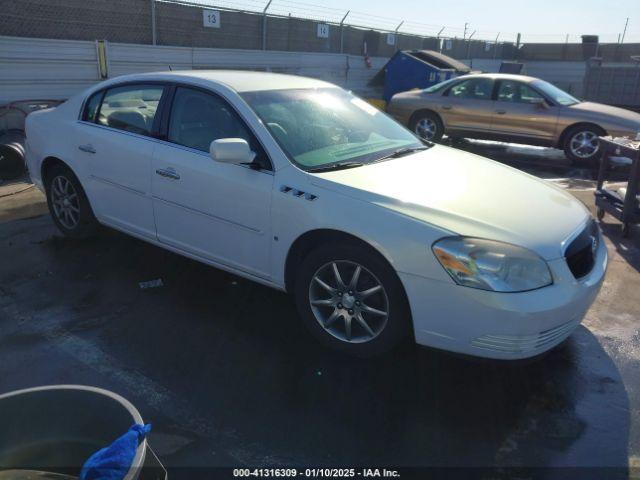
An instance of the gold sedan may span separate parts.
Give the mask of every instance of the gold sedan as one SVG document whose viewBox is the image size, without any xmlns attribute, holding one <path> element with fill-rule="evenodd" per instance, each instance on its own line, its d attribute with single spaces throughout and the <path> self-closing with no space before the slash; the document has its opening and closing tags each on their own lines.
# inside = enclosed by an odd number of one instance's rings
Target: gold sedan
<svg viewBox="0 0 640 480">
<path fill-rule="evenodd" d="M 640 114 L 624 109 L 591 102 L 582 102 L 548 82 L 536 78 L 518 75 L 498 74 L 471 74 L 452 79 L 423 90 L 414 90 L 397 94 L 391 100 L 387 108 L 388 113 L 424 139 L 438 141 L 445 134 L 453 138 L 469 138 L 493 140 L 558 148 L 563 149 L 568 159 L 572 161 L 589 161 L 598 158 L 599 152 L 598 136 L 606 135 L 635 137 L 640 131 Z"/>
</svg>

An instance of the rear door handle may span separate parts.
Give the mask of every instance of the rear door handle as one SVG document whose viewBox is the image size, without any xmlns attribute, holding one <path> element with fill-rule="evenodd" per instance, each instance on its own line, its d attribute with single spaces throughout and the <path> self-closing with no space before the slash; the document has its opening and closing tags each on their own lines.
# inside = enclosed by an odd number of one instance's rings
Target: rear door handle
<svg viewBox="0 0 640 480">
<path fill-rule="evenodd" d="M 504 110 L 496 110 L 495 112 L 496 114 L 500 114 L 501 115 L 506 114 L 506 111 Z"/>
<path fill-rule="evenodd" d="M 176 180 L 180 180 L 180 175 L 172 168 L 169 168 L 165 169 L 158 169 L 156 170 L 156 174 L 157 174 L 164 177 Z"/>
<path fill-rule="evenodd" d="M 452 107 L 449 105 L 443 105 L 442 108 L 444 110 L 451 110 Z"/>
<path fill-rule="evenodd" d="M 90 144 L 83 144 L 85 145 L 80 145 L 79 144 L 78 149 L 84 152 L 89 153 L 95 154 L 96 152 L 95 148 Z"/>
</svg>

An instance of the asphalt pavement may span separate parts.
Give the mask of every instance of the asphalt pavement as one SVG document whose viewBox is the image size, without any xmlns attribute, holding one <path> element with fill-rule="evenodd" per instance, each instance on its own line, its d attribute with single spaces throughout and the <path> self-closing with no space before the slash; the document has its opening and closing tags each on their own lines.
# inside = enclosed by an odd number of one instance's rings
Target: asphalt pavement
<svg viewBox="0 0 640 480">
<path fill-rule="evenodd" d="M 508 477 L 529 478 L 533 466 L 546 478 L 640 478 L 640 300 L 640 228 L 625 240 L 616 221 L 606 216 L 602 225 L 611 258 L 603 289 L 582 324 L 563 345 L 539 359 L 516 363 L 470 359 L 408 344 L 382 357 L 366 360 L 349 358 L 321 348 L 303 328 L 287 295 L 195 262 L 108 229 L 88 241 L 63 239 L 50 221 L 42 195 L 23 181 L 0 185 L 0 393 L 31 386 L 61 383 L 88 384 L 113 390 L 130 400 L 153 427 L 150 443 L 174 478 L 191 478 L 190 468 L 217 466 L 372 466 L 501 467 Z M 505 162 L 559 184 L 593 208 L 593 172 L 568 165 L 558 151 L 469 141 L 462 148 Z M 142 289 L 139 283 L 162 278 L 162 286 Z"/>
</svg>

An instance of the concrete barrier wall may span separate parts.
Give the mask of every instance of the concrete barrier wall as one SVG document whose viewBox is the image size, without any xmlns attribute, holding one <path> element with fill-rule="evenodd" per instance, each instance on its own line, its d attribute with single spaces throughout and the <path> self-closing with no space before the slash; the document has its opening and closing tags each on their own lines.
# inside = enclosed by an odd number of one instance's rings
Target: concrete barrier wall
<svg viewBox="0 0 640 480">
<path fill-rule="evenodd" d="M 376 97 L 381 93 L 368 86 L 368 81 L 386 64 L 387 58 L 371 57 L 371 68 L 366 65 L 362 56 L 334 54 L 181 47 L 158 46 L 120 43 L 107 43 L 107 57 L 110 77 L 140 72 L 187 69 L 240 69 L 269 71 L 307 76 L 322 79 L 347 88 L 364 97 Z M 16 37 L 0 37 L 0 103 L 23 99 L 64 99 L 100 81 L 95 42 L 22 38 Z"/>
<path fill-rule="evenodd" d="M 588 65 L 585 78 L 585 97 L 591 100 L 609 104 L 636 108 L 640 108 L 640 63 L 633 65 L 608 64 L 600 65 Z"/>
</svg>

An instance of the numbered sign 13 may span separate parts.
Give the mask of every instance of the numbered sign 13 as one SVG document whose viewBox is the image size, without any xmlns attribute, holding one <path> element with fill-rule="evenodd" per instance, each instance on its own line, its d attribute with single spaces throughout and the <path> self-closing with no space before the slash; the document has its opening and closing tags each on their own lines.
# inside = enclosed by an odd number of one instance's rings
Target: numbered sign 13
<svg viewBox="0 0 640 480">
<path fill-rule="evenodd" d="M 221 25 L 220 20 L 220 12 L 215 10 L 211 10 L 203 9 L 203 23 L 204 27 L 216 28 L 220 28 Z"/>
</svg>

